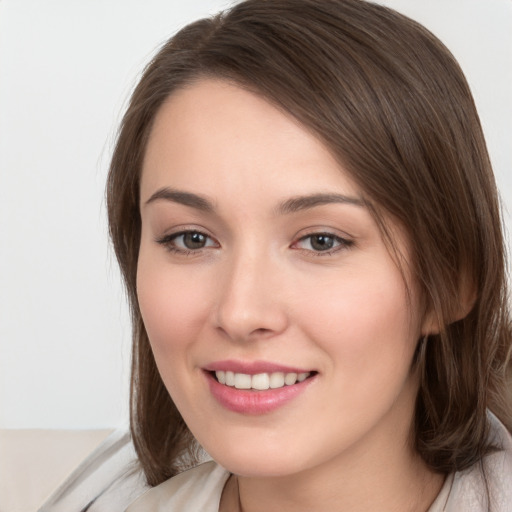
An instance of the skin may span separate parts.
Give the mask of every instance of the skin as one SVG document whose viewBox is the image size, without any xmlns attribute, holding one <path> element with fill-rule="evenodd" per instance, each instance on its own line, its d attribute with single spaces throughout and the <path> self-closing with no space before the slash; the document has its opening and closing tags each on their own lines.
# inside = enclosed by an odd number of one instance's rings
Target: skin
<svg viewBox="0 0 512 512">
<path fill-rule="evenodd" d="M 221 510 L 237 510 L 238 488 L 243 511 L 370 510 L 426 510 L 442 486 L 442 477 L 432 474 L 411 447 L 410 433 L 418 379 L 411 366 L 416 343 L 425 331 L 428 319 L 420 318 L 413 283 L 407 283 L 387 249 L 376 224 L 362 200 L 363 194 L 329 151 L 312 133 L 263 99 L 226 81 L 202 80 L 174 93 L 158 112 L 146 151 L 141 182 L 142 233 L 137 280 L 139 303 L 154 355 L 163 381 L 195 437 L 220 464 L 238 476 L 229 480 L 222 498 Z M 203 369 L 210 363 L 228 359 L 243 361 L 263 360 L 318 372 L 303 392 L 283 406 L 267 414 L 251 415 L 228 411 L 212 397 Z M 311 205 L 298 209 L 282 208 L 289 200 L 314 194 L 340 194 L 351 201 Z M 203 232 L 204 247 L 191 250 L 181 232 Z M 202 203 L 162 193 L 162 189 L 191 193 L 209 202 L 210 210 Z M 408 245 L 399 228 L 388 219 L 401 252 L 407 257 Z M 314 233 L 328 234 L 332 250 L 318 250 Z M 406 283 L 410 287 L 412 300 L 408 300 Z"/>
</svg>

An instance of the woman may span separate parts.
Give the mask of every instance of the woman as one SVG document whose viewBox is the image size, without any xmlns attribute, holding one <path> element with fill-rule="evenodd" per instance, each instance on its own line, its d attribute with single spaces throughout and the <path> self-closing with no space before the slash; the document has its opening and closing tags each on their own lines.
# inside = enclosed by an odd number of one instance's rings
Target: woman
<svg viewBox="0 0 512 512">
<path fill-rule="evenodd" d="M 110 171 L 107 196 L 111 234 L 130 297 L 134 326 L 130 431 L 150 489 L 127 510 L 283 511 L 288 510 L 511 510 L 511 401 L 507 393 L 511 339 L 505 280 L 504 248 L 495 184 L 476 110 L 461 70 L 445 47 L 420 25 L 388 9 L 359 0 L 249 0 L 216 17 L 189 25 L 170 40 L 150 63 L 134 93 L 121 128 Z M 175 476 L 201 459 L 201 446 L 215 460 Z"/>
</svg>

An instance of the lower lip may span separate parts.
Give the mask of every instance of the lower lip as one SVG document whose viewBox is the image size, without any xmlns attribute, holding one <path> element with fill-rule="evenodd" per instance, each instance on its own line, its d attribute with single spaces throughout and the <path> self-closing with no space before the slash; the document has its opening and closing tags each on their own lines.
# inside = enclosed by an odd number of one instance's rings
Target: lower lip
<svg viewBox="0 0 512 512">
<path fill-rule="evenodd" d="M 269 413 L 283 406 L 305 391 L 316 377 L 315 375 L 293 385 L 275 389 L 270 389 L 261 391 L 253 390 L 240 390 L 234 387 L 224 385 L 219 383 L 210 372 L 205 372 L 211 393 L 218 402 L 225 408 L 231 411 L 243 414 L 254 415 Z"/>
</svg>

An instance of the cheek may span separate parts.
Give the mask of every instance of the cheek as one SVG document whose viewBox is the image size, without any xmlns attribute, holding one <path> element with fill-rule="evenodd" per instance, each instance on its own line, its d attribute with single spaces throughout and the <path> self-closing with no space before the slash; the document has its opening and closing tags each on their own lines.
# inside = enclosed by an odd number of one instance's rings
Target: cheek
<svg viewBox="0 0 512 512">
<path fill-rule="evenodd" d="M 208 315 L 209 308 L 208 299 L 208 281 L 199 273 L 188 273 L 150 257 L 141 252 L 139 259 L 137 275 L 137 292 L 141 313 L 157 364 L 162 372 L 166 372 L 165 368 L 174 362 L 182 361 L 179 356 L 187 347 L 191 346 L 198 337 Z M 161 364 L 165 361 L 165 367 Z"/>
<path fill-rule="evenodd" d="M 316 298 L 313 293 L 307 294 L 308 300 L 302 303 L 299 317 L 309 319 L 308 335 L 329 354 L 340 375 L 351 375 L 364 385 L 362 376 L 366 375 L 370 379 L 384 377 L 391 367 L 403 368 L 404 373 L 409 369 L 418 335 L 416 321 L 409 305 L 406 288 L 400 273 L 392 270 L 378 271 L 353 275 L 348 274 L 334 286 L 324 286 L 316 287 Z"/>
<path fill-rule="evenodd" d="M 361 432 L 365 432 L 378 423 L 392 411 L 400 411 L 392 427 L 398 429 L 401 420 L 408 424 L 416 390 L 416 380 L 411 370 L 415 344 L 415 320 L 411 316 L 411 308 L 408 304 L 408 296 L 401 275 L 388 272 L 360 274 L 354 280 L 348 275 L 327 293 L 319 291 L 316 297 L 309 295 L 309 300 L 303 304 L 302 317 L 309 319 L 308 335 L 327 356 L 328 363 L 325 374 L 333 392 L 325 403 L 325 410 L 330 412 L 332 426 L 331 435 L 342 443 L 345 435 L 355 440 Z"/>
</svg>

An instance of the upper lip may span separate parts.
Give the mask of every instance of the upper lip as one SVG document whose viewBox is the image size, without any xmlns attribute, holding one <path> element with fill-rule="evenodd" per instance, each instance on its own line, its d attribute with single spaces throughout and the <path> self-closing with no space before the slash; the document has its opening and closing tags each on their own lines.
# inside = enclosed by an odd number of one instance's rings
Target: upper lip
<svg viewBox="0 0 512 512">
<path fill-rule="evenodd" d="M 287 373 L 307 373 L 314 370 L 290 366 L 277 363 L 258 360 L 258 361 L 226 360 L 222 361 L 217 361 L 207 364 L 203 369 L 207 371 L 231 371 L 235 373 L 240 373 L 252 375 L 263 373 L 274 373 L 278 372 Z"/>
</svg>

